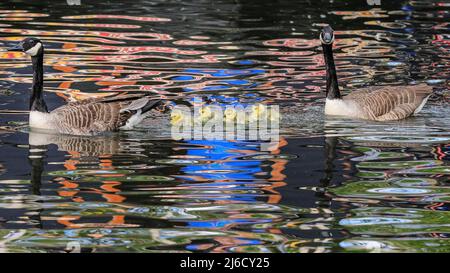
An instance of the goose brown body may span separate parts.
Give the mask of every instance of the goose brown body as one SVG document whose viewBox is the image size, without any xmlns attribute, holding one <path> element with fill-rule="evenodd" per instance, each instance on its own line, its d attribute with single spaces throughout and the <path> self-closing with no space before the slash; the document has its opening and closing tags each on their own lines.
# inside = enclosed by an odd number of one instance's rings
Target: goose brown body
<svg viewBox="0 0 450 273">
<path fill-rule="evenodd" d="M 43 114 L 48 126 L 41 126 L 34 124 L 30 121 L 31 126 L 33 127 L 56 131 L 63 134 L 80 135 L 95 135 L 104 132 L 116 131 L 129 125 L 136 125 L 129 122 L 137 123 L 145 116 L 142 112 L 142 107 L 145 106 L 151 108 L 156 107 L 163 102 L 159 100 L 152 100 L 146 97 L 131 95 L 124 96 L 118 96 L 96 99 L 90 99 L 77 102 L 72 102 L 66 105 L 60 107 L 47 114 Z M 133 117 L 139 117 L 133 122 L 132 119 Z"/>
<path fill-rule="evenodd" d="M 411 86 L 395 86 L 375 87 L 357 90 L 342 98 L 344 101 L 352 103 L 359 109 L 360 114 L 359 118 L 379 121 L 398 120 L 403 119 L 418 113 L 426 102 L 432 92 L 432 88 L 423 83 L 419 85 Z"/>
</svg>

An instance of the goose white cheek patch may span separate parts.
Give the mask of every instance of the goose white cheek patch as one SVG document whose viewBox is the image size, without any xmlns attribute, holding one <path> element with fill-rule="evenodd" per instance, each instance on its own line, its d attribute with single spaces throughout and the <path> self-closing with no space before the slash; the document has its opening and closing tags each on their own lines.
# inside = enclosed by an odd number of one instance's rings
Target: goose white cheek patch
<svg viewBox="0 0 450 273">
<path fill-rule="evenodd" d="M 31 56 L 36 56 L 38 52 L 42 45 L 41 43 L 38 43 L 33 47 L 24 52 L 27 54 Z"/>
</svg>

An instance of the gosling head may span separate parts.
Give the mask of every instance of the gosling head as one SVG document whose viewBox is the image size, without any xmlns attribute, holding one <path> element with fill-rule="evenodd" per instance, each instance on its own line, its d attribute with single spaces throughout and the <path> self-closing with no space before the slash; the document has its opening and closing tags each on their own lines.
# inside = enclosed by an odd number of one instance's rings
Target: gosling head
<svg viewBox="0 0 450 273">
<path fill-rule="evenodd" d="M 331 44 L 333 43 L 335 38 L 334 36 L 334 32 L 332 28 L 328 25 L 326 25 L 322 30 L 320 34 L 320 40 L 322 43 L 323 44 Z"/>
<path fill-rule="evenodd" d="M 8 51 L 16 51 L 23 52 L 32 57 L 37 56 L 37 55 L 42 53 L 43 51 L 43 45 L 41 41 L 39 39 L 35 38 L 26 38 L 13 47 L 8 49 Z"/>
</svg>

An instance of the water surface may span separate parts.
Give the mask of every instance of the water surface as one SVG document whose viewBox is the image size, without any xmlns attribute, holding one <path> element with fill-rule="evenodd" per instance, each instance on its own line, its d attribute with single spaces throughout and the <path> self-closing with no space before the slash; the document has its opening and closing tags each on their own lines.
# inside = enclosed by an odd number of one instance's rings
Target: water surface
<svg viewBox="0 0 450 273">
<path fill-rule="evenodd" d="M 68 100 L 119 92 L 142 92 L 176 101 L 190 101 L 199 97 L 212 103 L 231 105 L 261 102 L 281 105 L 283 113 L 281 141 L 274 151 L 262 152 L 258 141 L 174 141 L 169 137 L 167 116 L 148 119 L 137 130 L 98 137 L 57 136 L 27 131 L 27 112 L 31 70 L 29 58 L 20 53 L 0 52 L 0 226 L 0 252 L 63 252 L 73 243 L 79 243 L 83 252 L 444 252 L 450 251 L 450 180 L 450 117 L 448 87 L 450 64 L 449 2 L 443 1 L 381 1 L 381 6 L 370 6 L 364 1 L 144 1 L 110 1 L 94 4 L 81 0 L 81 5 L 70 6 L 64 1 L 3 1 L 0 5 L 0 45 L 3 49 L 28 36 L 37 36 L 45 42 L 46 100 L 51 110 Z M 402 121 L 381 123 L 323 117 L 325 75 L 318 34 L 323 23 L 331 23 L 336 31 L 335 54 L 340 83 L 344 93 L 363 86 L 426 83 L 433 86 L 436 93 L 419 116 Z"/>
</svg>

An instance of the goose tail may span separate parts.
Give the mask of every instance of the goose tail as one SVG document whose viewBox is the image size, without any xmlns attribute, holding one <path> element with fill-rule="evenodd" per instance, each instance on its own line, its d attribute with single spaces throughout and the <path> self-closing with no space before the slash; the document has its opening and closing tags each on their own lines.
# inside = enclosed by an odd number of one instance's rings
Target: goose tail
<svg viewBox="0 0 450 273">
<path fill-rule="evenodd" d="M 141 114 L 143 114 L 153 109 L 155 109 L 159 111 L 164 111 L 168 104 L 169 103 L 165 101 L 160 99 L 150 99 L 146 97 L 145 97 L 134 101 L 125 107 L 120 110 L 121 113 L 126 112 L 138 112 Z"/>
<path fill-rule="evenodd" d="M 411 88 L 416 94 L 421 95 L 424 97 L 427 97 L 433 93 L 433 89 L 432 86 L 427 86 L 429 85 L 423 83 L 415 86 L 412 86 Z"/>
<path fill-rule="evenodd" d="M 416 95 L 418 95 L 420 100 L 421 100 L 419 104 L 415 110 L 414 109 L 413 115 L 416 115 L 421 111 L 428 100 L 432 95 L 433 93 L 433 89 L 432 87 L 427 85 L 428 84 L 420 84 L 416 86 L 415 85 L 415 89 Z"/>
<path fill-rule="evenodd" d="M 143 114 L 153 109 L 158 109 L 164 107 L 166 103 L 162 100 L 158 99 L 154 100 L 150 100 L 141 108 L 142 114 Z"/>
<path fill-rule="evenodd" d="M 125 124 L 119 129 L 128 130 L 134 128 L 134 126 L 138 124 L 146 117 L 148 112 L 154 109 L 160 112 L 165 112 L 170 106 L 170 102 L 164 100 L 158 99 L 151 99 L 144 97 L 133 102 L 120 110 L 120 113 L 129 112 L 133 114 L 128 117 Z"/>
</svg>

